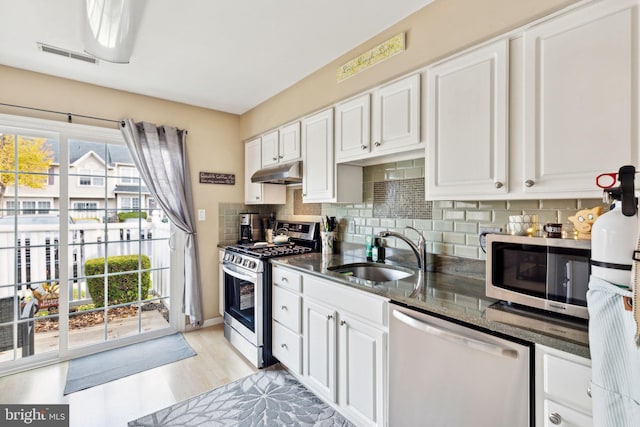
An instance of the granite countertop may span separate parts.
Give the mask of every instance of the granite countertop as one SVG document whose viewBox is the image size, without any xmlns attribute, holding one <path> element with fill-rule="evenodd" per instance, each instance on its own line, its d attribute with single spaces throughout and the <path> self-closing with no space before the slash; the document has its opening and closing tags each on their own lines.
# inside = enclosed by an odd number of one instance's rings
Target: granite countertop
<svg viewBox="0 0 640 427">
<path fill-rule="evenodd" d="M 586 323 L 574 325 L 561 319 L 549 319 L 549 315 L 537 316 L 533 313 L 512 308 L 485 296 L 484 280 L 439 272 L 422 272 L 411 268 L 414 274 L 406 279 L 379 283 L 373 287 L 373 283 L 328 270 L 332 266 L 365 261 L 362 257 L 344 254 L 337 254 L 324 258 L 319 252 L 271 259 L 272 264 L 287 267 L 388 298 L 393 302 L 448 318 L 453 320 L 529 342 L 541 344 L 584 357 L 590 358 L 586 328 Z"/>
</svg>

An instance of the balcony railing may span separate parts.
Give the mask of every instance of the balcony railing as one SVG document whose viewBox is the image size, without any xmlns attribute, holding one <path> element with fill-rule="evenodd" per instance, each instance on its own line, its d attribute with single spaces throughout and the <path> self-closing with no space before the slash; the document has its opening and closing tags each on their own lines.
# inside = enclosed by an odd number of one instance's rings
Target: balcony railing
<svg viewBox="0 0 640 427">
<path fill-rule="evenodd" d="M 87 288 L 84 271 L 84 266 L 87 259 L 116 255 L 143 254 L 149 256 L 151 263 L 152 295 L 159 297 L 169 296 L 170 252 L 168 242 L 170 231 L 170 224 L 157 221 L 137 221 L 117 223 L 91 223 L 69 224 L 68 266 L 69 282 L 68 290 L 70 306 L 90 303 L 91 299 Z M 56 225 L 42 224 L 19 225 L 17 234 L 13 225 L 0 225 L 0 297 L 13 295 L 14 284 L 18 290 L 24 290 L 28 287 L 35 289 L 43 283 L 58 282 L 60 275 L 60 251 L 64 250 L 59 244 L 59 230 Z"/>
</svg>

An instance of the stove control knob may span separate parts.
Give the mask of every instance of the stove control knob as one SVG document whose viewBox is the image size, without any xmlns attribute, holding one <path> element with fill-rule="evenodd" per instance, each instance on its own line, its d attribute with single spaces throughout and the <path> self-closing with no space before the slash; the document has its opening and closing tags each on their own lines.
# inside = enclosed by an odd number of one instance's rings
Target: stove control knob
<svg viewBox="0 0 640 427">
<path fill-rule="evenodd" d="M 257 264 L 256 263 L 256 262 L 251 260 L 247 263 L 247 267 L 251 269 L 255 269 Z"/>
</svg>

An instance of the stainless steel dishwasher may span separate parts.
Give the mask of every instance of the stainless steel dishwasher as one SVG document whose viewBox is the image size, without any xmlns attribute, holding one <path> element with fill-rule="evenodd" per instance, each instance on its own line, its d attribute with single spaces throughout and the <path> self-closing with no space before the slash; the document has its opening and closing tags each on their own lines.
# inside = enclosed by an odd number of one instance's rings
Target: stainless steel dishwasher
<svg viewBox="0 0 640 427">
<path fill-rule="evenodd" d="M 435 427 L 495 427 L 500 426 L 511 427 L 530 426 L 532 414 L 530 396 L 530 348 L 526 346 L 394 304 L 390 304 L 389 359 L 389 426 L 394 427 L 416 426 Z"/>
</svg>

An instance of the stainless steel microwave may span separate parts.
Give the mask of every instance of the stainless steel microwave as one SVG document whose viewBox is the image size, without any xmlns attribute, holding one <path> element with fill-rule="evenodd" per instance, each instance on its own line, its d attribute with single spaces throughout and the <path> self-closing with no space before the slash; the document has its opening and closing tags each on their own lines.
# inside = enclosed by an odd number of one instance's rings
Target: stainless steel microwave
<svg viewBox="0 0 640 427">
<path fill-rule="evenodd" d="M 486 295 L 500 300 L 586 319 L 588 315 L 586 294 L 589 284 L 591 248 L 589 240 L 562 239 L 494 234 L 488 234 L 487 238 L 486 277 Z"/>
</svg>

